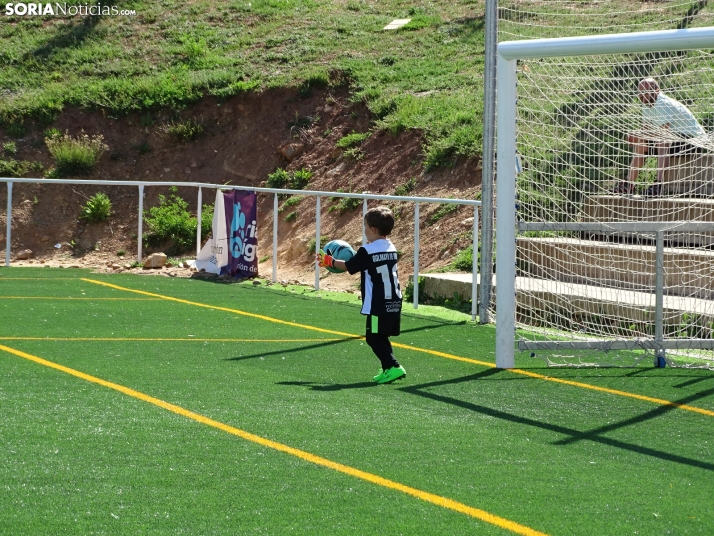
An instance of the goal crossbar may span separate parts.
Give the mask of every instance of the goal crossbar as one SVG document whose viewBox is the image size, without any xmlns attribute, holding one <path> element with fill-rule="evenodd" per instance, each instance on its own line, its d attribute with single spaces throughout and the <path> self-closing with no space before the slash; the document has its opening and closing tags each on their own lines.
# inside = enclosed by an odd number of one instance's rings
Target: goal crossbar
<svg viewBox="0 0 714 536">
<path fill-rule="evenodd" d="M 511 41 L 501 42 L 497 48 L 499 58 L 507 60 L 528 59 L 552 57 L 567 57 L 612 54 L 620 54 L 705 49 L 711 48 L 714 35 L 714 27 L 703 28 L 654 31 L 617 34 Z"/>
</svg>

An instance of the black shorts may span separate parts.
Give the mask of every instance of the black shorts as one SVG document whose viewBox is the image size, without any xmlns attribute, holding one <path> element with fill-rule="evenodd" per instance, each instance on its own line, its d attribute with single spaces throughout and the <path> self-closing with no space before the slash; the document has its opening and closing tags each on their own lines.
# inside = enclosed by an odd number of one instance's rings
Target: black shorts
<svg viewBox="0 0 714 536">
<path fill-rule="evenodd" d="M 702 148 L 691 144 L 684 140 L 680 140 L 671 142 L 668 153 L 670 156 L 679 155 L 697 154 L 705 152 Z M 646 156 L 658 156 L 657 147 L 657 141 L 648 141 L 648 148 Z"/>
<path fill-rule="evenodd" d="M 366 315 L 366 335 L 375 334 L 384 335 L 388 337 L 400 335 L 400 314 L 385 314 L 379 317 L 372 315 Z"/>
</svg>

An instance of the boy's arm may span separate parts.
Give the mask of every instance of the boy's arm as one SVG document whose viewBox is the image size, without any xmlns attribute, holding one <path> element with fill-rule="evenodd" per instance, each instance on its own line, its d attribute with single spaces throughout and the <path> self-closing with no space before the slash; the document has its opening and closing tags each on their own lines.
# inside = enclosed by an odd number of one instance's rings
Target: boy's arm
<svg viewBox="0 0 714 536">
<path fill-rule="evenodd" d="M 322 251 L 316 254 L 316 259 L 320 267 L 333 267 L 342 270 L 346 270 L 345 261 L 339 259 L 335 259 L 331 256 L 327 254 Z"/>
<path fill-rule="evenodd" d="M 370 259 L 369 255 L 364 247 L 359 247 L 355 255 L 348 260 L 344 262 L 345 270 L 352 275 L 366 270 L 369 268 L 370 263 Z"/>
<path fill-rule="evenodd" d="M 336 259 L 322 251 L 318 252 L 316 255 L 316 259 L 320 267 L 334 267 L 352 274 L 368 269 L 369 258 L 366 250 L 362 247 L 360 247 L 355 255 L 347 261 Z"/>
</svg>

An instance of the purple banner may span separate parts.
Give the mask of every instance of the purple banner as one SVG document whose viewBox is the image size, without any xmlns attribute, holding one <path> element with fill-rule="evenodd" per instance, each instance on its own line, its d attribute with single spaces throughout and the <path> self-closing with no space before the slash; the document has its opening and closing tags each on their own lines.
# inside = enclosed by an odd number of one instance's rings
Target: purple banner
<svg viewBox="0 0 714 536">
<path fill-rule="evenodd" d="M 229 250 L 229 265 L 231 274 L 238 277 L 254 277 L 258 275 L 257 241 L 257 194 L 253 192 L 244 192 L 234 190 L 228 193 L 224 193 L 225 215 Z"/>
</svg>

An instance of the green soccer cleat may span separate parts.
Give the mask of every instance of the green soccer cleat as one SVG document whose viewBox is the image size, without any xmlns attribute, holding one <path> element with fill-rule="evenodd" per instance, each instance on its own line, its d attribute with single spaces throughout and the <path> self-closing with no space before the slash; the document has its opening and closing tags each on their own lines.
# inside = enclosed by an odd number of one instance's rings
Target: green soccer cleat
<svg viewBox="0 0 714 536">
<path fill-rule="evenodd" d="M 401 366 L 397 367 L 393 367 L 384 371 L 380 378 L 376 379 L 377 383 L 382 384 L 390 383 L 398 379 L 403 378 L 406 374 L 405 369 Z"/>
<path fill-rule="evenodd" d="M 379 371 L 377 375 L 373 377 L 373 379 L 375 382 L 379 382 L 379 380 L 383 377 L 384 373 L 384 371 L 383 369 L 379 369 Z"/>
</svg>

